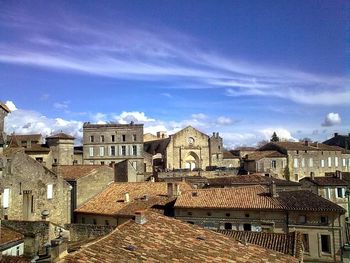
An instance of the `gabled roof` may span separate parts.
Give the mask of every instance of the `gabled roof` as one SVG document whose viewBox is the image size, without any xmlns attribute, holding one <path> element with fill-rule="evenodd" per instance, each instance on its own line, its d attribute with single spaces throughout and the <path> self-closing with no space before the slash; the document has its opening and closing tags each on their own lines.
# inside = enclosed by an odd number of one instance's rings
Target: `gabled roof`
<svg viewBox="0 0 350 263">
<path fill-rule="evenodd" d="M 300 180 L 301 182 L 304 181 L 308 181 L 318 186 L 347 186 L 347 182 L 345 180 L 338 178 L 334 176 L 323 176 L 321 177 L 314 177 L 313 179 L 310 177 L 305 177 Z"/>
<path fill-rule="evenodd" d="M 74 137 L 62 132 L 46 137 L 46 139 L 69 139 L 73 140 L 75 139 Z"/>
<path fill-rule="evenodd" d="M 281 233 L 258 232 L 248 231 L 221 230 L 216 231 L 220 233 L 239 241 L 257 245 L 269 249 L 294 256 L 300 259 L 301 255 L 302 241 L 301 235 L 299 232 Z"/>
<path fill-rule="evenodd" d="M 93 174 L 99 173 L 99 171 L 102 171 L 107 170 L 111 173 L 114 173 L 114 169 L 111 167 L 103 165 L 60 165 L 58 166 L 57 167 L 57 173 L 63 177 L 66 181 L 76 180 L 83 177 Z"/>
<path fill-rule="evenodd" d="M 18 142 L 25 141 L 36 141 L 40 142 L 42 139 L 42 135 L 40 134 L 11 134 L 13 135 L 8 135 L 10 141 L 14 136 Z"/>
<path fill-rule="evenodd" d="M 308 143 L 308 144 L 304 142 L 290 142 L 287 141 L 283 142 L 271 142 L 266 144 L 260 148 L 258 149 L 261 151 L 270 150 L 274 150 L 283 149 L 287 151 L 294 151 L 298 150 L 305 151 L 340 151 L 344 150 L 340 148 L 335 146 L 330 146 L 325 144 L 319 143 Z"/>
<path fill-rule="evenodd" d="M 250 175 L 244 175 L 225 177 L 221 177 L 209 178 L 207 179 L 210 187 L 222 187 L 229 186 L 250 185 L 269 185 L 274 181 L 277 187 L 278 186 L 301 186 L 301 184 L 297 182 L 289 181 L 271 177 L 262 175 L 260 174 L 252 174 Z"/>
<path fill-rule="evenodd" d="M 223 151 L 223 159 L 239 159 L 239 157 L 233 154 L 229 151 Z"/>
<path fill-rule="evenodd" d="M 124 183 L 114 183 L 110 185 L 102 192 L 92 198 L 75 210 L 75 212 L 81 213 L 105 215 L 113 216 L 117 215 L 125 209 L 133 210 L 130 207 L 134 206 L 135 207 L 143 206 L 146 200 L 152 207 L 155 203 L 164 204 L 168 201 L 167 182 L 126 182 Z M 180 191 L 184 191 L 192 189 L 187 183 L 179 182 L 180 187 Z M 130 202 L 125 202 L 125 192 L 129 193 Z M 148 200 L 146 199 L 141 200 L 147 195 Z M 125 206 L 130 206 L 129 209 Z M 139 201 L 142 201 L 140 205 Z"/>
<path fill-rule="evenodd" d="M 279 192 L 277 197 L 272 197 L 267 189 L 262 186 L 244 186 L 246 187 L 224 188 L 218 188 L 200 189 L 187 191 L 177 198 L 175 205 L 175 208 L 199 208 L 204 209 L 208 208 L 215 209 L 231 209 L 274 210 L 297 211 L 304 211 L 333 212 L 342 213 L 346 212 L 343 208 L 330 201 L 323 198 L 307 190 L 289 191 L 285 191 Z"/>
<path fill-rule="evenodd" d="M 224 235 L 208 230 L 171 218 L 153 212 L 147 211 L 145 215 L 147 222 L 143 224 L 138 224 L 134 221 L 130 220 L 119 226 L 112 232 L 105 237 L 87 245 L 80 250 L 64 257 L 62 261 L 67 263 L 84 262 L 90 263 L 111 262 L 182 262 L 186 263 L 197 262 L 208 262 L 255 263 L 262 262 L 279 263 L 286 262 L 295 263 L 299 261 L 294 257 L 254 245 L 249 244 L 245 245 Z"/>
<path fill-rule="evenodd" d="M 331 138 L 323 142 L 323 144 L 331 145 L 336 146 L 338 146 L 348 150 L 350 150 L 350 133 L 347 135 L 340 135 L 337 133 L 335 133 L 333 138 Z"/>
</svg>

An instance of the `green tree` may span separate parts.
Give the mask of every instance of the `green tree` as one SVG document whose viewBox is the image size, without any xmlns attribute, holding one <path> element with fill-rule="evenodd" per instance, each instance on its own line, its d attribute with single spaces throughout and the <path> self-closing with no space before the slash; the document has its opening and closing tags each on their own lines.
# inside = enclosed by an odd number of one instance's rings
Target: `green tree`
<svg viewBox="0 0 350 263">
<path fill-rule="evenodd" d="M 290 173 L 288 163 L 284 169 L 284 170 L 283 174 L 285 179 L 289 181 L 290 179 Z"/>
<path fill-rule="evenodd" d="M 277 136 L 276 132 L 274 132 L 270 140 L 272 142 L 276 142 L 280 141 L 279 137 Z"/>
</svg>

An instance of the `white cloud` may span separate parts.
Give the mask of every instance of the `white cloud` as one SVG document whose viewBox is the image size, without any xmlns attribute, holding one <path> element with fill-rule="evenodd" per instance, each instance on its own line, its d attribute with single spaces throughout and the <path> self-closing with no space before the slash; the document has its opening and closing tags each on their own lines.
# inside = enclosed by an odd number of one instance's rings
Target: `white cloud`
<svg viewBox="0 0 350 263">
<path fill-rule="evenodd" d="M 340 124 L 341 124 L 341 118 L 339 114 L 337 113 L 336 113 L 330 112 L 332 113 L 328 113 L 325 118 L 324 123 L 323 121 L 322 126 L 327 127 L 334 126 Z"/>
<path fill-rule="evenodd" d="M 53 104 L 54 108 L 62 110 L 64 110 L 68 109 L 70 101 L 66 101 L 62 102 L 56 102 Z"/>
<path fill-rule="evenodd" d="M 155 122 L 155 119 L 150 118 L 146 116 L 144 112 L 140 112 L 136 111 L 129 112 L 123 111 L 120 115 L 114 116 L 118 123 L 122 124 L 126 124 L 131 122 L 132 121 L 138 123 L 142 123 Z"/>
<path fill-rule="evenodd" d="M 273 133 L 276 132 L 277 135 L 281 141 L 299 141 L 291 135 L 291 132 L 284 128 L 266 128 L 259 131 L 261 134 L 263 139 L 266 140 L 270 140 Z"/>
<path fill-rule="evenodd" d="M 217 118 L 216 123 L 220 125 L 230 125 L 234 123 L 234 121 L 229 117 L 221 116 Z"/>
<path fill-rule="evenodd" d="M 17 110 L 17 108 L 13 102 L 14 101 L 6 101 L 5 104 L 10 110 L 12 112 Z"/>
<path fill-rule="evenodd" d="M 197 113 L 199 114 L 193 114 L 190 116 L 194 119 L 199 120 L 203 120 L 207 118 L 208 116 L 202 113 Z"/>
</svg>

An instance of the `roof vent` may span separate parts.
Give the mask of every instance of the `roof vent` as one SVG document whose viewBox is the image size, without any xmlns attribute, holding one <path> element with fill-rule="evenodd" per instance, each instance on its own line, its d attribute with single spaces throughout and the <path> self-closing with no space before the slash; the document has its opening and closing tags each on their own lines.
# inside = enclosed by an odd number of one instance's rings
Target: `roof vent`
<svg viewBox="0 0 350 263">
<path fill-rule="evenodd" d="M 125 247 L 126 250 L 133 251 L 137 250 L 137 247 L 133 245 L 129 245 Z"/>
<path fill-rule="evenodd" d="M 204 240 L 207 239 L 203 236 L 197 236 L 196 239 L 199 240 Z"/>
<path fill-rule="evenodd" d="M 147 222 L 145 215 L 145 211 L 136 211 L 135 214 L 135 223 L 143 225 L 141 224 L 143 224 Z"/>
<path fill-rule="evenodd" d="M 130 202 L 130 197 L 128 192 L 125 192 L 125 196 L 124 201 L 126 203 Z"/>
<path fill-rule="evenodd" d="M 198 195 L 198 193 L 196 192 L 192 192 L 192 197 L 197 197 Z"/>
</svg>

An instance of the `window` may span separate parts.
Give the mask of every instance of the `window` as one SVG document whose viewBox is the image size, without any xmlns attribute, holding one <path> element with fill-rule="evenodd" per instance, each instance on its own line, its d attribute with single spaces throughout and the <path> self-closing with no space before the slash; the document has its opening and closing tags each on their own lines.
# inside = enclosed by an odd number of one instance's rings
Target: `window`
<svg viewBox="0 0 350 263">
<path fill-rule="evenodd" d="M 328 167 L 331 167 L 332 166 L 331 157 L 328 157 Z"/>
<path fill-rule="evenodd" d="M 301 161 L 301 166 L 304 167 L 305 167 L 305 159 L 303 157 Z"/>
<path fill-rule="evenodd" d="M 109 220 L 105 220 L 105 225 L 109 226 L 110 224 L 109 225 Z"/>
<path fill-rule="evenodd" d="M 48 184 L 47 187 L 47 199 L 52 199 L 53 197 L 53 184 Z"/>
<path fill-rule="evenodd" d="M 122 146 L 121 151 L 122 149 L 122 156 L 126 156 L 126 146 Z"/>
<path fill-rule="evenodd" d="M 302 240 L 304 248 L 304 252 L 308 252 L 310 251 L 309 248 L 309 235 L 307 234 L 302 234 Z"/>
<path fill-rule="evenodd" d="M 132 147 L 132 152 L 134 156 L 137 156 L 137 147 L 138 146 L 134 145 Z"/>
<path fill-rule="evenodd" d="M 100 141 L 103 142 L 105 141 L 105 139 L 104 135 L 101 135 L 100 137 Z"/>
<path fill-rule="evenodd" d="M 330 199 L 331 197 L 331 190 L 332 189 L 328 188 L 323 189 L 325 190 L 325 197 L 326 199 Z"/>
<path fill-rule="evenodd" d="M 338 166 L 338 157 L 335 157 L 334 162 L 336 164 L 334 164 L 337 168 Z"/>
<path fill-rule="evenodd" d="M 251 224 L 243 224 L 243 227 L 244 231 L 251 231 L 252 227 L 251 229 Z"/>
<path fill-rule="evenodd" d="M 133 168 L 136 169 L 137 169 L 137 163 L 138 162 L 134 161 L 132 163 Z"/>
<path fill-rule="evenodd" d="M 309 167 L 313 167 L 313 158 L 310 158 L 309 161 Z"/>
<path fill-rule="evenodd" d="M 96 225 L 97 223 L 97 221 L 94 217 L 93 222 L 93 224 Z"/>
<path fill-rule="evenodd" d="M 105 150 L 104 146 L 100 146 L 99 151 L 100 156 L 104 156 L 104 148 Z"/>
<path fill-rule="evenodd" d="M 187 214 L 188 216 L 192 216 L 192 212 L 188 212 Z"/>
<path fill-rule="evenodd" d="M 320 219 L 320 223 L 323 224 L 327 224 L 328 222 L 328 217 L 326 216 L 321 216 Z"/>
<path fill-rule="evenodd" d="M 271 168 L 276 168 L 276 160 L 272 160 L 271 163 Z"/>
<path fill-rule="evenodd" d="M 321 235 L 321 251 L 324 253 L 331 253 L 330 238 L 330 236 L 328 235 Z"/>
<path fill-rule="evenodd" d="M 126 140 L 126 135 L 122 135 L 122 141 L 125 142 Z"/>
<path fill-rule="evenodd" d="M 34 195 L 31 195 L 31 213 L 34 213 Z"/>
<path fill-rule="evenodd" d="M 207 212 L 207 216 L 211 216 L 213 214 L 211 212 Z"/>
<path fill-rule="evenodd" d="M 110 154 L 111 156 L 115 156 L 115 146 L 111 146 L 110 149 Z"/>
<path fill-rule="evenodd" d="M 90 142 L 94 142 L 94 136 L 92 136 L 94 135 L 90 136 Z"/>
<path fill-rule="evenodd" d="M 230 213 L 226 213 L 226 217 L 230 217 Z"/>
<path fill-rule="evenodd" d="M 137 138 L 136 134 L 133 134 L 133 140 L 134 142 L 137 141 Z"/>
<path fill-rule="evenodd" d="M 93 147 L 89 147 L 89 155 L 91 158 L 94 154 L 94 150 Z"/>
<path fill-rule="evenodd" d="M 298 159 L 296 158 L 294 158 L 294 168 L 298 168 Z"/>
<path fill-rule="evenodd" d="M 325 167 L 325 162 L 322 158 L 321 161 L 321 167 Z"/>
<path fill-rule="evenodd" d="M 85 217 L 82 217 L 82 221 L 81 219 L 82 224 L 85 224 Z"/>
<path fill-rule="evenodd" d="M 5 188 L 4 190 L 3 197 L 3 208 L 8 208 L 9 206 L 10 193 L 10 189 L 9 188 Z"/>
<path fill-rule="evenodd" d="M 34 159 L 40 163 L 42 163 L 43 162 L 43 158 L 41 157 L 37 157 Z"/>
<path fill-rule="evenodd" d="M 55 157 L 54 162 L 56 165 L 58 161 Z"/>
<path fill-rule="evenodd" d="M 345 196 L 345 188 L 339 187 L 336 188 L 337 198 L 344 198 Z"/>
<path fill-rule="evenodd" d="M 298 220 L 298 224 L 305 224 L 306 222 L 306 216 L 304 215 L 299 215 Z"/>
<path fill-rule="evenodd" d="M 298 174 L 294 174 L 295 180 L 296 181 L 298 182 L 299 181 Z"/>
<path fill-rule="evenodd" d="M 115 142 L 115 135 L 111 135 L 111 141 L 114 142 Z"/>
<path fill-rule="evenodd" d="M 227 230 L 232 230 L 232 224 L 230 223 L 225 223 L 224 225 L 224 229 Z"/>
<path fill-rule="evenodd" d="M 346 165 L 346 159 L 343 158 L 342 161 L 343 166 L 345 167 Z"/>
<path fill-rule="evenodd" d="M 103 161 L 101 161 L 100 164 L 103 165 L 106 163 Z"/>
</svg>

